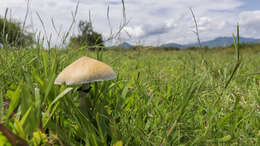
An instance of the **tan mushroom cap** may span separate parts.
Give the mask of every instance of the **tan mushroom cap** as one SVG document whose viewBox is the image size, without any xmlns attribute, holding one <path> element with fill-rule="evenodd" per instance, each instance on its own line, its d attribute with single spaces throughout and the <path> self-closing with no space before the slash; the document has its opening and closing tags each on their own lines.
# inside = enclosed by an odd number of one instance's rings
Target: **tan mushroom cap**
<svg viewBox="0 0 260 146">
<path fill-rule="evenodd" d="M 112 68 L 106 64 L 99 61 L 91 58 L 89 57 L 83 56 L 65 68 L 64 69 L 57 77 L 55 81 L 55 84 L 61 84 L 65 83 L 67 85 L 81 84 L 99 81 L 110 80 L 115 79 L 116 77 L 116 75 Z"/>
</svg>

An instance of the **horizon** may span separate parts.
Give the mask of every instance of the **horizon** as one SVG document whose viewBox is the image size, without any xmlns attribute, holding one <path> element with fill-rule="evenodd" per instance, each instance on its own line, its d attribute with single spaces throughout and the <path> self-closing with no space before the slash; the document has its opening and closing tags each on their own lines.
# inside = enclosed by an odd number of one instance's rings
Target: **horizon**
<svg viewBox="0 0 260 146">
<path fill-rule="evenodd" d="M 199 43 L 196 41 L 194 42 L 183 44 L 174 42 L 164 43 L 166 44 L 161 44 L 160 46 L 164 45 L 173 44 L 180 45 L 184 47 L 184 46 L 191 45 L 196 45 Z M 233 39 L 232 36 L 219 36 L 210 40 L 200 42 L 203 43 L 216 40 L 216 39 L 223 38 Z M 240 39 L 249 39 L 260 40 L 260 38 L 247 37 L 241 36 L 240 35 Z M 121 44 L 126 43 L 132 46 L 137 46 L 126 41 L 125 41 L 123 42 L 122 42 L 119 44 L 116 45 L 123 45 Z M 253 42 L 248 42 L 251 43 Z M 148 44 L 147 46 L 149 46 Z"/>
<path fill-rule="evenodd" d="M 256 0 L 251 0 L 247 1 L 241 0 L 222 0 L 217 2 L 212 0 L 203 0 L 199 2 L 184 0 L 185 1 L 175 0 L 172 1 L 168 0 L 160 2 L 154 0 L 150 1 L 145 0 L 143 1 L 131 0 L 133 1 L 125 1 L 126 22 L 129 22 L 120 35 L 119 39 L 108 42 L 105 44 L 118 44 L 126 41 L 132 44 L 159 45 L 169 43 L 187 44 L 196 42 L 197 38 L 193 32 L 195 27 L 191 13 L 188 8 L 192 8 L 196 17 L 201 41 L 213 40 L 215 38 L 224 36 L 228 37 L 232 37 L 232 33 L 236 32 L 236 26 L 239 22 L 241 36 L 251 38 L 260 38 L 260 10 L 257 6 L 260 2 Z M 36 12 L 38 12 L 45 24 L 47 33 L 46 36 L 49 37 L 52 33 L 52 44 L 59 44 L 58 37 L 54 31 L 51 22 L 52 18 L 57 28 L 62 30 L 63 34 L 68 29 L 72 21 L 71 12 L 75 11 L 77 0 L 52 1 L 52 0 L 41 1 L 37 0 L 31 0 L 29 3 L 29 13 L 26 25 L 29 30 L 35 32 L 44 32 L 41 23 L 37 17 Z M 107 18 L 107 9 L 109 4 L 109 15 L 112 31 L 116 32 L 121 24 L 125 21 L 123 18 L 122 5 L 121 0 L 110 0 L 85 1 L 79 0 L 79 4 L 78 13 L 76 17 L 77 22 L 80 20 L 88 20 L 89 13 L 91 10 L 91 18 L 94 26 L 94 30 L 102 34 L 104 38 L 108 38 L 110 34 L 110 27 Z M 22 22 L 25 18 L 27 2 L 24 0 L 2 0 L 0 7 L 0 15 L 3 16 L 6 8 L 10 9 L 9 13 L 7 16 Z M 73 27 L 71 35 L 75 35 L 78 33 L 77 24 Z"/>
</svg>

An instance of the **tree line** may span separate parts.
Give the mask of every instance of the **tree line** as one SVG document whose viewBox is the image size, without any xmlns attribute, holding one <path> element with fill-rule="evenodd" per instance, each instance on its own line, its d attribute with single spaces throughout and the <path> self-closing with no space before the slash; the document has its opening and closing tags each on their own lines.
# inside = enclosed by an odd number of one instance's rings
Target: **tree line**
<svg viewBox="0 0 260 146">
<path fill-rule="evenodd" d="M 4 18 L 0 17 L 0 47 L 6 46 L 15 47 L 25 47 L 34 45 L 36 43 L 35 34 L 31 32 L 29 32 L 24 28 L 20 22 L 13 20 L 8 20 Z M 78 25 L 79 33 L 77 36 L 71 36 L 68 44 L 67 47 L 79 48 L 80 47 L 85 47 L 91 50 L 100 49 L 104 47 L 104 41 L 101 34 L 95 31 L 93 27 L 92 22 L 80 20 Z"/>
</svg>

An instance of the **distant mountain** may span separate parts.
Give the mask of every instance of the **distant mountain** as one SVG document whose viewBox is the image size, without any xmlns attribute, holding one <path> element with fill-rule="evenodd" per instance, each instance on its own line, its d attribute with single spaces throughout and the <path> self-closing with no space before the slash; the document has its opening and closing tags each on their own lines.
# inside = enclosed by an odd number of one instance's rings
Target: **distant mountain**
<svg viewBox="0 0 260 146">
<path fill-rule="evenodd" d="M 201 44 L 203 47 L 206 46 L 211 47 L 209 48 L 220 46 L 227 46 L 233 44 L 233 38 L 231 37 L 218 37 L 214 39 L 209 41 L 205 41 L 201 42 Z M 183 45 L 175 43 L 167 43 L 169 44 L 165 44 L 161 46 L 172 46 L 182 48 L 186 48 L 192 46 L 197 46 L 200 44 L 196 43 L 192 43 Z M 251 38 L 241 37 L 240 38 L 240 43 L 260 43 L 260 39 Z"/>
<path fill-rule="evenodd" d="M 132 47 L 132 45 L 126 42 L 124 42 L 120 44 L 119 43 L 118 47 L 121 47 L 125 49 L 128 49 Z"/>
<path fill-rule="evenodd" d="M 202 41 L 201 44 L 203 47 L 207 46 L 211 48 L 219 46 L 228 46 L 232 44 L 233 44 L 233 38 L 231 37 L 218 37 L 212 40 L 206 41 Z M 172 47 L 177 47 L 181 49 L 186 48 L 192 46 L 198 46 L 198 45 L 197 41 L 196 43 L 192 43 L 181 45 L 183 44 L 173 43 L 169 43 L 161 45 L 161 47 L 165 46 Z M 240 38 L 240 43 L 260 43 L 260 39 L 251 38 L 241 37 Z M 124 42 L 120 44 L 117 46 L 125 49 L 128 49 L 134 46 L 127 42 Z"/>
<path fill-rule="evenodd" d="M 213 40 L 201 42 L 201 45 L 204 46 L 208 46 L 212 48 L 212 47 L 223 46 L 227 46 L 233 44 L 233 38 L 231 37 L 220 37 L 216 38 Z M 240 43 L 260 43 L 260 39 L 248 38 L 244 37 L 240 37 Z M 188 44 L 188 46 L 198 46 L 198 43 L 194 43 L 192 44 Z"/>
</svg>

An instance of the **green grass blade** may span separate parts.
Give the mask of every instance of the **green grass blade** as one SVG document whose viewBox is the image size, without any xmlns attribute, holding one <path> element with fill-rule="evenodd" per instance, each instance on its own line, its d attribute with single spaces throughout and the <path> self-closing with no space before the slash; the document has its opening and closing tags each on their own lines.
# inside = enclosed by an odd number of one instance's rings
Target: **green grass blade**
<svg viewBox="0 0 260 146">
<path fill-rule="evenodd" d="M 41 53 L 42 57 L 42 61 L 44 69 L 44 77 L 46 78 L 48 75 L 48 69 L 47 60 L 47 56 L 46 52 L 42 51 Z"/>
<path fill-rule="evenodd" d="M 20 119 L 20 124 L 23 126 L 30 113 L 32 109 L 32 106 L 30 106 L 30 107 L 23 116 L 21 120 Z"/>
<path fill-rule="evenodd" d="M 67 88 L 61 93 L 52 101 L 51 105 L 55 104 L 57 101 L 64 97 L 66 97 L 64 96 L 74 88 L 69 87 Z"/>
<path fill-rule="evenodd" d="M 9 117 L 14 111 L 17 107 L 19 103 L 21 90 L 21 86 L 19 85 L 15 91 L 12 96 L 11 101 L 6 113 L 6 117 L 9 118 Z"/>
<path fill-rule="evenodd" d="M 3 97 L 1 89 L 0 92 L 0 121 L 1 123 L 4 113 L 4 98 Z"/>
<path fill-rule="evenodd" d="M 18 133 L 18 134 L 21 138 L 26 139 L 24 131 L 22 127 L 22 125 L 18 120 L 14 118 L 14 120 Z"/>
<path fill-rule="evenodd" d="M 50 93 L 51 89 L 53 88 L 55 77 L 55 73 L 52 73 L 48 81 L 47 87 L 45 88 L 44 101 L 46 101 L 46 99 Z"/>
</svg>

